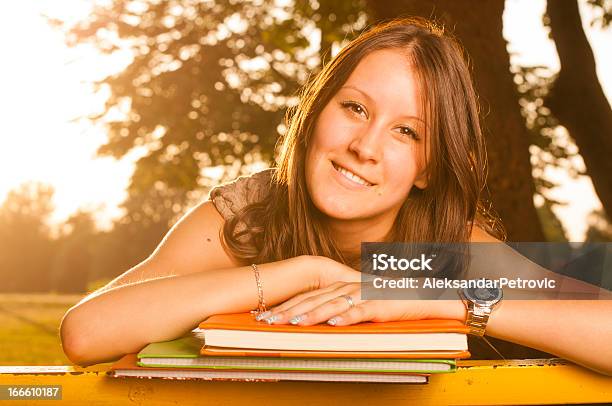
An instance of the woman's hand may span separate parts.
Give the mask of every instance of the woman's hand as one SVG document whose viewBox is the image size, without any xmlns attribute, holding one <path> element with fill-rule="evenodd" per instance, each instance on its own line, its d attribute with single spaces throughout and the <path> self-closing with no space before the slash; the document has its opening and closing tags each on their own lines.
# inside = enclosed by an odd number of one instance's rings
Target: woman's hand
<svg viewBox="0 0 612 406">
<path fill-rule="evenodd" d="M 290 324 L 306 326 L 326 322 L 331 325 L 338 326 L 349 325 L 367 321 L 380 322 L 402 320 L 412 320 L 434 318 L 452 318 L 465 321 L 465 308 L 459 299 L 455 300 L 366 300 L 362 299 L 362 284 L 358 282 L 335 282 L 326 287 L 297 295 L 272 309 L 260 318 L 271 324 Z M 353 306 L 349 303 L 348 296 L 352 300 Z"/>
<path fill-rule="evenodd" d="M 318 289 L 325 288 L 336 282 L 357 282 L 361 281 L 361 273 L 353 269 L 348 266 L 327 257 L 321 256 L 315 256 L 305 255 L 298 258 L 303 261 L 301 265 L 304 267 L 314 271 L 314 289 Z"/>
</svg>

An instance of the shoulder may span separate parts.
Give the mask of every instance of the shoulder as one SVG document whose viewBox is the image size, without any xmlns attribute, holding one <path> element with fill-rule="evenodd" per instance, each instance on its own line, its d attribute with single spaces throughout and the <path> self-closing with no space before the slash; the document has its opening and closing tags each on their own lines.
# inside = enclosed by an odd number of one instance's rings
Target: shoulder
<svg viewBox="0 0 612 406">
<path fill-rule="evenodd" d="M 156 277 L 171 275 L 181 275 L 204 271 L 238 266 L 237 261 L 227 254 L 221 242 L 221 231 L 225 221 L 209 200 L 205 201 L 188 211 L 167 233 L 149 258 L 126 274 L 123 279 L 130 282 Z"/>
<path fill-rule="evenodd" d="M 488 233 L 482 228 L 477 225 L 473 225 L 470 237 L 470 242 L 500 242 L 500 240 L 499 240 Z"/>
<path fill-rule="evenodd" d="M 276 170 L 275 168 L 270 168 L 245 176 L 241 176 L 234 180 L 215 187 L 209 192 L 209 199 L 221 215 L 226 219 L 235 215 L 247 205 L 256 202 L 263 200 L 269 192 L 273 175 Z"/>
</svg>

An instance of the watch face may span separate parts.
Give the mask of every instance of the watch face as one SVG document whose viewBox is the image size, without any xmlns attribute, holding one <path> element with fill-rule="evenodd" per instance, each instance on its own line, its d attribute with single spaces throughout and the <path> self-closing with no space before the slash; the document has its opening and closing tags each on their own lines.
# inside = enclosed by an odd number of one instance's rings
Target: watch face
<svg viewBox="0 0 612 406">
<path fill-rule="evenodd" d="M 467 298 L 472 301 L 482 305 L 488 305 L 497 303 L 502 297 L 502 290 L 498 288 L 469 288 L 464 290 L 464 293 Z"/>
</svg>

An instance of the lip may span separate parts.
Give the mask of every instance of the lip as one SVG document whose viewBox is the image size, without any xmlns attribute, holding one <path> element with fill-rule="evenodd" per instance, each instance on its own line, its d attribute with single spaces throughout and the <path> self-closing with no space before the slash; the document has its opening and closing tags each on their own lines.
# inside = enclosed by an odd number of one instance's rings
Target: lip
<svg viewBox="0 0 612 406">
<path fill-rule="evenodd" d="M 348 167 L 344 165 L 339 164 L 334 161 L 330 161 L 331 165 L 331 168 L 338 178 L 341 179 L 343 184 L 350 186 L 351 188 L 364 189 L 370 188 L 376 185 L 376 183 L 372 182 L 368 179 L 362 176 L 362 175 Z M 355 174 L 366 181 L 371 185 L 363 185 L 355 182 L 351 180 L 346 177 L 335 168 L 335 166 L 341 167 Z"/>
</svg>

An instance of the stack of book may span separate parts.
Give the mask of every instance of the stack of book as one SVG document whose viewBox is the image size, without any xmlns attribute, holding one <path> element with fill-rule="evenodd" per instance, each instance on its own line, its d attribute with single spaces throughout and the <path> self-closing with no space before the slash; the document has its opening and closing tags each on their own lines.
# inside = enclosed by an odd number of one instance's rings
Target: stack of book
<svg viewBox="0 0 612 406">
<path fill-rule="evenodd" d="M 175 340 L 150 344 L 137 354 L 128 354 L 114 365 L 111 374 L 117 377 L 127 376 L 149 378 L 260 381 L 313 381 L 427 383 L 431 374 L 454 372 L 456 359 L 469 357 L 467 346 L 467 329 L 461 322 L 452 320 L 434 320 L 400 321 L 379 323 L 369 322 L 344 327 L 322 324 L 313 326 L 271 325 L 256 320 L 250 313 L 211 316 L 188 336 Z"/>
</svg>

